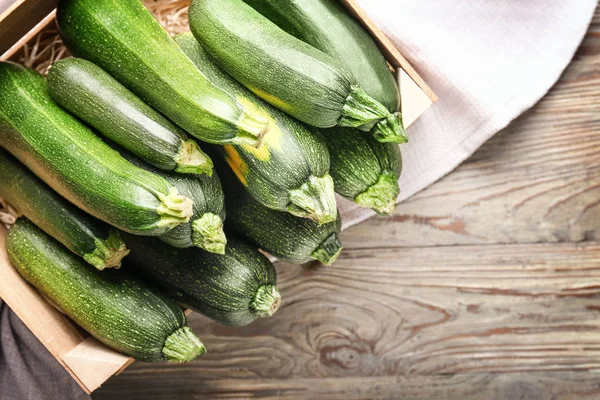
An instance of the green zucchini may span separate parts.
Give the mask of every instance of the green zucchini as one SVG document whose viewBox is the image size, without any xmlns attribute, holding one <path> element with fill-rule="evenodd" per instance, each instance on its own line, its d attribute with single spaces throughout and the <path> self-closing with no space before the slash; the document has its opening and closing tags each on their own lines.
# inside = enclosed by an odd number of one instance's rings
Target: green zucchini
<svg viewBox="0 0 600 400">
<path fill-rule="evenodd" d="M 277 310 L 281 302 L 281 297 L 276 287 L 276 272 L 270 261 L 253 247 L 229 235 L 229 241 L 224 255 L 209 253 L 197 248 L 180 249 L 169 246 L 154 238 L 145 238 L 125 234 L 124 239 L 131 249 L 131 253 L 125 264 L 133 269 L 158 286 L 168 295 L 185 306 L 203 314 L 222 324 L 240 326 L 246 325 L 259 318 L 272 316 Z"/>
<path fill-rule="evenodd" d="M 269 119 L 270 133 L 264 139 L 262 146 L 258 149 L 245 145 L 216 147 L 212 149 L 216 157 L 225 159 L 238 178 L 257 201 L 269 208 L 290 213 L 298 217 L 309 218 L 319 223 L 327 223 L 335 220 L 337 213 L 333 183 L 328 173 L 329 167 L 329 155 L 325 143 L 319 134 L 297 121 L 259 99 L 219 68 L 189 32 L 175 37 L 176 41 L 204 75 L 208 77 L 214 85 L 230 94 L 257 114 Z"/>
<path fill-rule="evenodd" d="M 179 195 L 176 188 L 163 178 L 134 166 L 123 158 L 81 123 L 54 103 L 48 93 L 45 79 L 35 71 L 13 63 L 0 63 L 0 147 L 4 147 L 48 185 L 69 201 L 90 214 L 122 230 L 142 235 L 160 235 L 182 223 L 187 222 L 192 214 L 192 202 L 189 198 Z"/>
<path fill-rule="evenodd" d="M 351 71 L 359 86 L 363 88 L 367 94 L 385 106 L 392 113 L 396 113 L 401 129 L 402 125 L 400 109 L 400 96 L 398 84 L 390 70 L 386 61 L 372 37 L 354 17 L 350 15 L 338 0 L 243 0 L 288 33 L 339 60 Z M 406 133 L 402 128 L 400 134 L 406 138 Z"/>
<path fill-rule="evenodd" d="M 341 226 L 341 220 L 338 213 L 336 221 L 321 225 L 307 219 L 293 216 L 288 213 L 272 210 L 262 205 L 253 198 L 236 179 L 232 172 L 220 168 L 219 172 L 226 194 L 226 202 L 228 213 L 226 224 L 228 230 L 281 260 L 296 264 L 303 264 L 315 259 L 326 265 L 331 265 L 341 253 L 342 247 L 339 237 Z"/>
<path fill-rule="evenodd" d="M 123 150 L 118 150 L 122 156 L 135 165 L 164 177 L 183 195 L 189 198 L 194 202 L 193 209 L 193 214 L 188 223 L 182 224 L 159 237 L 164 242 L 176 247 L 183 248 L 196 246 L 212 253 L 224 254 L 227 241 L 223 227 L 225 218 L 225 208 L 223 192 L 219 178 L 216 173 L 212 172 L 208 175 L 184 175 L 165 171 L 161 171 L 146 164 L 130 153 Z"/>
<path fill-rule="evenodd" d="M 402 169 L 402 159 L 400 150 L 398 145 L 390 143 L 379 143 L 368 134 L 349 128 L 337 128 L 322 132 L 329 148 L 331 157 L 331 172 L 337 193 L 353 201 L 361 207 L 371 208 L 381 215 L 390 215 L 395 208 L 397 199 L 400 192 L 398 182 Z"/>
<path fill-rule="evenodd" d="M 17 210 L 19 214 L 25 216 L 48 234 L 53 237 L 74 253 L 81 257 L 99 270 L 106 268 L 119 268 L 123 257 L 129 253 L 117 230 L 88 215 L 61 197 L 34 175 L 6 151 L 0 148 L 0 196 Z"/>
<path fill-rule="evenodd" d="M 399 142 L 403 138 L 399 134 L 402 130 L 397 119 L 381 104 L 369 96 L 357 83 L 352 73 L 338 60 L 285 32 L 241 0 L 194 0 L 189 9 L 190 28 L 196 38 L 228 73 L 264 100 L 307 124 L 322 128 L 337 126 L 359 127 L 367 124 L 376 125 L 373 131 L 378 140 Z"/>
<path fill-rule="evenodd" d="M 121 145 L 152 165 L 160 169 L 192 174 L 212 173 L 213 167 L 211 160 L 187 134 L 141 100 L 99 67 L 87 60 L 76 58 L 69 58 L 54 63 L 47 74 L 48 86 L 51 97 L 62 107 L 110 139 Z"/>
<path fill-rule="evenodd" d="M 204 346 L 186 324 L 186 319 L 180 307 L 174 302 L 127 275 L 115 270 L 101 272 L 89 267 L 79 258 L 27 220 L 23 218 L 18 220 L 9 233 L 6 244 L 9 259 L 20 275 L 76 323 L 97 339 L 115 350 L 141 361 L 152 362 L 166 360 L 176 362 L 190 361 L 205 352 Z"/>
<path fill-rule="evenodd" d="M 259 146 L 261 138 L 268 130 L 268 121 L 254 115 L 228 95 L 214 87 L 193 65 L 182 53 L 167 33 L 139 0 L 64 0 L 59 3 L 57 10 L 57 19 L 62 39 L 71 52 L 80 57 L 90 60 L 105 70 L 143 100 L 198 139 L 217 144 L 232 143 Z"/>
</svg>

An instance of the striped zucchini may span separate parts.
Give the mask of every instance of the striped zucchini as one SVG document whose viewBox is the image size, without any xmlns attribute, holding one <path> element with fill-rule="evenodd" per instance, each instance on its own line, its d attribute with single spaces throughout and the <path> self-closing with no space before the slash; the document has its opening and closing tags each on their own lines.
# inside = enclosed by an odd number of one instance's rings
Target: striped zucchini
<svg viewBox="0 0 600 400">
<path fill-rule="evenodd" d="M 309 218 L 319 223 L 327 223 L 335 220 L 337 213 L 333 183 L 328 173 L 329 167 L 329 154 L 322 138 L 304 125 L 260 100 L 220 69 L 189 32 L 178 36 L 175 40 L 203 74 L 209 78 L 214 85 L 230 94 L 257 114 L 269 119 L 270 133 L 264 139 L 262 146 L 258 149 L 245 145 L 238 146 L 228 145 L 213 149 L 216 157 L 225 159 L 238 178 L 257 201 L 269 208 L 290 213 L 298 217 Z"/>
<path fill-rule="evenodd" d="M 268 129 L 267 121 L 253 114 L 234 99 L 216 88 L 204 77 L 182 53 L 167 33 L 139 0 L 65 0 L 58 3 L 57 18 L 62 40 L 75 55 L 90 60 L 105 70 L 143 100 L 194 136 L 203 141 L 220 144 L 231 143 L 258 146 L 262 137 Z"/>
<path fill-rule="evenodd" d="M 243 0 L 288 33 L 339 60 L 350 70 L 358 83 L 368 95 L 382 104 L 398 119 L 399 133 L 407 140 L 406 134 L 402 125 L 402 117 L 400 111 L 400 95 L 398 85 L 377 45 L 371 36 L 355 18 L 349 14 L 338 0 Z"/>
<path fill-rule="evenodd" d="M 378 142 L 369 135 L 350 128 L 337 128 L 322 132 L 331 153 L 331 172 L 337 193 L 353 201 L 361 207 L 371 208 L 381 215 L 390 215 L 395 208 L 397 199 L 400 192 L 398 181 L 402 168 L 402 159 L 399 146 L 395 144 Z"/>
<path fill-rule="evenodd" d="M 397 119 L 381 104 L 368 95 L 357 83 L 352 73 L 341 62 L 285 32 L 241 0 L 194 0 L 189 10 L 190 28 L 196 38 L 228 73 L 264 100 L 307 124 L 323 128 L 338 126 L 360 127 L 367 124 L 376 125 L 373 132 L 379 141 L 402 141 L 401 130 Z"/>
<path fill-rule="evenodd" d="M 0 148 L 0 196 L 17 210 L 19 214 L 25 216 L 48 234 L 53 237 L 74 253 L 81 257 L 99 270 L 106 268 L 119 268 L 123 257 L 129 253 L 117 230 L 86 214 L 61 197 L 28 170 L 5 150 Z"/>
<path fill-rule="evenodd" d="M 154 238 L 150 239 L 126 234 L 124 238 L 131 250 L 131 254 L 126 263 L 159 287 L 168 295 L 182 304 L 222 324 L 239 326 L 246 325 L 259 318 L 272 316 L 277 310 L 281 302 L 281 297 L 276 287 L 276 272 L 269 260 L 254 248 L 230 236 L 228 245 L 224 255 L 209 253 L 197 248 L 180 249 L 169 246 Z"/>
<path fill-rule="evenodd" d="M 226 225 L 228 230 L 281 260 L 296 264 L 303 264 L 315 259 L 326 265 L 331 265 L 341 253 L 342 247 L 339 237 L 341 226 L 341 220 L 338 215 L 336 221 L 326 224 L 320 225 L 310 220 L 293 216 L 288 213 L 272 210 L 262 205 L 251 196 L 236 179 L 231 171 L 220 169 L 219 172 L 225 189 L 228 214 Z"/>
<path fill-rule="evenodd" d="M 76 58 L 69 58 L 53 63 L 47 75 L 49 92 L 51 96 L 59 105 L 103 134 L 157 168 L 192 174 L 212 173 L 213 167 L 211 160 L 187 134 L 137 97 L 99 67 L 87 60 Z"/>
<path fill-rule="evenodd" d="M 205 352 L 204 346 L 186 325 L 186 319 L 181 309 L 175 302 L 160 295 L 136 280 L 115 270 L 101 272 L 91 268 L 56 241 L 25 219 L 19 219 L 9 233 L 6 245 L 10 261 L 23 278 L 31 284 L 70 318 L 97 339 L 117 351 L 141 361 L 152 362 L 166 360 L 176 362 L 190 361 Z"/>
<path fill-rule="evenodd" d="M 0 63 L 0 147 L 4 147 L 54 190 L 84 211 L 120 229 L 142 235 L 160 235 L 182 223 L 187 222 L 192 214 L 192 202 L 189 198 L 179 195 L 176 188 L 163 178 L 134 166 L 113 150 L 92 132 L 73 117 L 55 104 L 49 96 L 45 79 L 35 71 L 10 63 Z"/>
<path fill-rule="evenodd" d="M 134 155 L 118 148 L 121 155 L 133 164 L 164 177 L 183 195 L 189 198 L 194 202 L 193 209 L 193 214 L 189 222 L 178 226 L 160 237 L 164 242 L 179 248 L 198 247 L 213 253 L 224 254 L 227 241 L 223 227 L 223 222 L 225 218 L 225 208 L 223 192 L 219 178 L 216 173 L 212 172 L 208 175 L 192 176 L 157 170 L 138 159 Z"/>
</svg>

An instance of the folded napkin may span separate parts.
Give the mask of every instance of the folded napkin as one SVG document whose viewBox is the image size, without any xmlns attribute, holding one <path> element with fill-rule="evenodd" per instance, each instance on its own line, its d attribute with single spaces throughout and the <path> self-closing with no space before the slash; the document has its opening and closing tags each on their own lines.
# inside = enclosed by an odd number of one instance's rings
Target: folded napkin
<svg viewBox="0 0 600 400">
<path fill-rule="evenodd" d="M 513 119 L 532 106 L 551 88 L 570 61 L 584 36 L 597 4 L 596 0 L 550 0 L 528 1 L 499 0 L 489 1 L 457 0 L 357 0 L 362 7 L 395 44 L 439 97 L 439 101 L 427 110 L 408 130 L 410 142 L 402 147 L 404 166 L 400 181 L 401 193 L 399 201 L 406 199 L 434 182 L 454 169 L 494 134 L 508 125 Z M 347 201 L 339 201 L 345 228 L 371 217 L 375 212 L 362 209 Z"/>
<path fill-rule="evenodd" d="M 596 6 L 596 0 L 541 0 L 534 2 L 518 2 L 511 0 L 480 1 L 466 0 L 359 0 L 362 6 L 387 34 L 433 89 L 440 99 L 408 129 L 410 143 L 403 146 L 404 170 L 401 180 L 401 200 L 413 195 L 445 175 L 467 158 L 483 143 L 521 113 L 537 102 L 555 82 L 568 64 L 584 35 Z M 0 302 L 0 398 L 4 400 L 51 399 L 87 398 L 60 366 L 14 315 Z M 371 211 L 360 209 L 346 201 L 340 201 L 346 228 L 373 215 Z M 0 0 L 0 10 L 12 1 Z"/>
</svg>

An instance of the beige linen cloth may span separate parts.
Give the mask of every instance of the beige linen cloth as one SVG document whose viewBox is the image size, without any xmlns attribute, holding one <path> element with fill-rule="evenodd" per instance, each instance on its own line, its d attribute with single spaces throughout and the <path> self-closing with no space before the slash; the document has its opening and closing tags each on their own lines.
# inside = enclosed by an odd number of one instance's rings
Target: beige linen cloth
<svg viewBox="0 0 600 400">
<path fill-rule="evenodd" d="M 439 101 L 424 113 L 408 130 L 410 142 L 402 146 L 404 166 L 400 182 L 401 189 L 400 202 L 420 191 L 451 171 L 469 156 L 488 139 L 537 102 L 553 85 L 572 58 L 586 32 L 597 4 L 596 0 L 358 0 L 360 4 L 407 58 L 439 97 Z M 361 209 L 342 199 L 339 203 L 346 228 L 374 215 L 373 211 Z"/>
</svg>

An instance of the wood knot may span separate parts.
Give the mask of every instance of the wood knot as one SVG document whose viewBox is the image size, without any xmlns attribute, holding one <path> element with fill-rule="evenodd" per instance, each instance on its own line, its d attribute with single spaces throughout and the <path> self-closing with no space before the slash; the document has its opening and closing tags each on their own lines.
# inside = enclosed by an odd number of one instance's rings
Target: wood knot
<svg viewBox="0 0 600 400">
<path fill-rule="evenodd" d="M 362 368 L 376 361 L 369 346 L 361 342 L 353 342 L 348 344 L 325 346 L 320 349 L 320 362 L 324 365 L 330 367 L 337 367 L 349 370 L 353 370 Z"/>
</svg>

